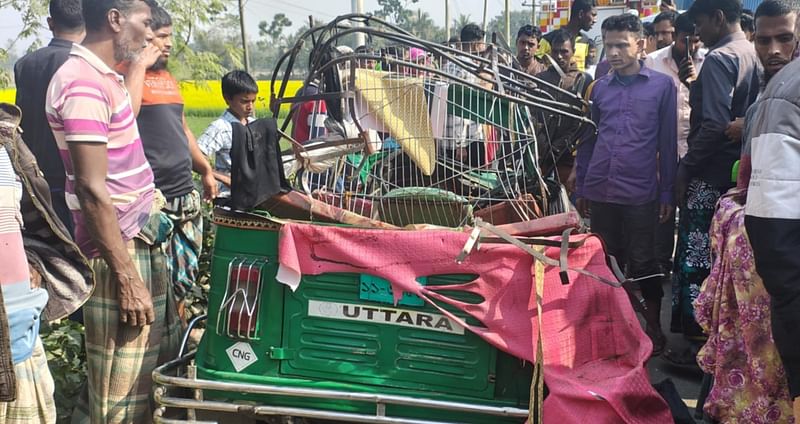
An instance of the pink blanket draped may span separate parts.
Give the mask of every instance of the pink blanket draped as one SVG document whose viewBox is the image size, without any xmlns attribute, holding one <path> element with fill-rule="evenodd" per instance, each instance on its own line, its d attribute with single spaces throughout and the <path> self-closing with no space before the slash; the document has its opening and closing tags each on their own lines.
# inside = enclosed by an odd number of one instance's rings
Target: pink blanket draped
<svg viewBox="0 0 800 424">
<path fill-rule="evenodd" d="M 454 261 L 468 239 L 468 233 L 442 230 L 415 231 L 359 229 L 301 224 L 283 225 L 280 235 L 278 280 L 296 288 L 302 274 L 314 275 L 337 272 L 368 273 L 390 281 L 396 301 L 406 292 L 413 293 L 435 306 L 434 300 L 455 306 L 479 320 L 485 327 L 470 326 L 440 307 L 439 310 L 500 349 L 524 360 L 535 361 L 538 324 L 534 282 L 535 265 L 532 256 L 509 244 L 482 244 L 460 264 Z M 611 287 L 578 273 L 570 272 L 570 285 L 561 285 L 557 268 L 545 267 L 543 299 L 543 326 L 544 378 L 550 392 L 543 406 L 544 423 L 671 423 L 672 419 L 667 405 L 650 384 L 644 364 L 653 346 L 642 330 L 624 290 Z M 576 236 L 574 240 L 584 240 L 584 245 L 569 252 L 569 267 L 583 269 L 613 280 L 600 241 L 594 236 Z M 421 286 L 416 281 L 416 277 L 442 274 L 473 274 L 479 276 L 476 280 L 455 286 Z M 479 304 L 461 303 L 442 294 L 438 290 L 454 290 L 475 293 L 485 300 Z M 544 252 L 552 258 L 558 258 L 559 248 L 548 248 Z"/>
</svg>

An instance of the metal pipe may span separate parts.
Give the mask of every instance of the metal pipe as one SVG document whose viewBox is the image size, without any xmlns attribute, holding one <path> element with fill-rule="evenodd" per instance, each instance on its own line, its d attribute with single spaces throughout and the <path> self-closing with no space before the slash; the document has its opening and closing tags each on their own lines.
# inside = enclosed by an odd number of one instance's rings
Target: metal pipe
<svg viewBox="0 0 800 424">
<path fill-rule="evenodd" d="M 220 424 L 216 421 L 204 421 L 188 420 L 172 419 L 160 417 L 155 417 L 154 423 L 159 424 Z"/>
<path fill-rule="evenodd" d="M 351 3 L 352 9 L 352 13 L 357 14 L 363 14 L 364 10 L 364 5 L 363 0 L 352 0 Z M 356 46 L 353 47 L 358 47 L 366 44 L 366 37 L 364 33 L 356 33 Z M 360 27 L 361 23 L 356 23 L 355 25 Z"/>
<path fill-rule="evenodd" d="M 207 401 L 200 402 L 178 398 L 156 396 L 156 401 L 169 407 L 185 409 L 203 409 L 212 411 L 252 416 L 290 416 L 329 420 L 335 420 L 341 422 L 392 424 L 453 424 L 452 422 L 420 420 L 406 418 L 378 416 L 301 408 L 244 405 L 227 402 Z M 186 421 L 173 420 L 169 423 L 186 423 Z M 162 419 L 159 423 L 167 423 Z"/>
<path fill-rule="evenodd" d="M 186 351 L 186 349 L 191 332 L 194 328 L 197 323 L 203 320 L 207 319 L 207 314 L 196 316 L 190 321 L 182 339 L 178 354 L 178 358 L 182 357 Z"/>
<path fill-rule="evenodd" d="M 523 409 L 508 407 L 498 407 L 478 405 L 466 403 L 415 398 L 403 396 L 374 394 L 354 392 L 343 392 L 335 390 L 299 388 L 261 384 L 254 384 L 223 382 L 168 376 L 165 371 L 184 364 L 194 356 L 194 352 L 185 357 L 171 361 L 155 369 L 153 373 L 153 381 L 158 385 L 182 387 L 193 389 L 216 390 L 240 393 L 281 395 L 355 401 L 379 404 L 388 404 L 423 407 L 455 411 L 481 413 L 498 416 L 527 417 L 528 411 Z"/>
</svg>

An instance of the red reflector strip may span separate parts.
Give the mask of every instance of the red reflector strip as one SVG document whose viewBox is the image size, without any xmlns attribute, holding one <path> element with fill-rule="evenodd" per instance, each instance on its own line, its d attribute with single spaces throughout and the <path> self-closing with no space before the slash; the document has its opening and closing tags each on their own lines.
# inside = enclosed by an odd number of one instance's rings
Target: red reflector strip
<svg viewBox="0 0 800 424">
<path fill-rule="evenodd" d="M 223 327 L 227 336 L 244 339 L 251 339 L 255 337 L 257 328 L 261 289 L 262 268 L 266 263 L 263 259 L 241 258 L 235 258 L 229 265 L 228 279 L 225 298 L 220 308 L 218 319 L 218 330 L 221 323 L 219 319 L 225 313 L 225 321 Z"/>
</svg>

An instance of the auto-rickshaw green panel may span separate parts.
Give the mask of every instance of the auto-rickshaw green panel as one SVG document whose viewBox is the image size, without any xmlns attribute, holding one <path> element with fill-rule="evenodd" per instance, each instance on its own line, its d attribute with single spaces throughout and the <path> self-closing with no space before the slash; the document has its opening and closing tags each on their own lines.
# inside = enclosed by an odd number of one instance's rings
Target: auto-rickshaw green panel
<svg viewBox="0 0 800 424">
<path fill-rule="evenodd" d="M 216 231 L 215 250 L 213 254 L 208 326 L 196 356 L 198 377 L 210 380 L 405 396 L 504 407 L 528 408 L 532 367 L 499 351 L 468 330 L 459 331 L 453 320 L 439 321 L 444 315 L 431 305 L 407 298 L 396 306 L 384 300 L 387 296 L 370 296 L 363 294 L 365 280 L 373 287 L 381 283 L 358 274 L 325 274 L 317 276 L 304 276 L 296 293 L 277 281 L 278 228 L 242 228 L 220 225 Z M 229 277 L 237 275 L 230 265 L 239 259 L 259 264 L 259 299 L 255 309 L 255 324 L 241 324 L 242 308 L 235 308 L 233 320 L 228 316 L 232 305 Z M 229 394 L 204 391 L 206 398 L 373 414 L 375 405 L 361 402 L 242 393 L 233 400 Z M 518 418 L 491 417 L 432 409 L 387 405 L 386 414 L 411 418 L 448 420 L 468 423 L 521 422 Z M 475 278 L 467 275 L 427 276 L 427 284 L 455 284 Z M 446 308 L 472 325 L 480 323 L 448 305 Z M 461 297 L 460 301 L 471 302 L 480 300 Z"/>
</svg>

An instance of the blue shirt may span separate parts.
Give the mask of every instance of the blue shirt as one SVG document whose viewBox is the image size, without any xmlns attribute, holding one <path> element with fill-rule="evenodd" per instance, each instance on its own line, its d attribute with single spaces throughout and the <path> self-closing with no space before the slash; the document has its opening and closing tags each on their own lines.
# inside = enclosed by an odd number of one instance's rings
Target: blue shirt
<svg viewBox="0 0 800 424">
<path fill-rule="evenodd" d="M 628 81 L 622 81 L 614 72 L 598 79 L 591 93 L 591 112 L 598 129 L 597 137 L 589 137 L 579 146 L 577 156 L 577 196 L 593 201 L 626 205 L 641 205 L 657 200 L 664 204 L 673 204 L 673 187 L 677 164 L 677 88 L 670 77 L 642 66 L 638 74 Z"/>
</svg>

